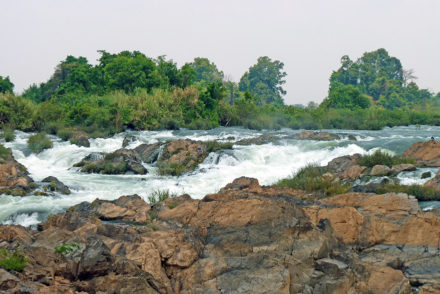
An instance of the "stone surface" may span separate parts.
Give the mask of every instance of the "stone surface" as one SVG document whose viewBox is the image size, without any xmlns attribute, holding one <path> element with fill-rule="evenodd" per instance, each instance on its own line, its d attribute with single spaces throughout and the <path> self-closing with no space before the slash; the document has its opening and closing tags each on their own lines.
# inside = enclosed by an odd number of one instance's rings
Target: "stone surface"
<svg viewBox="0 0 440 294">
<path fill-rule="evenodd" d="M 352 180 L 360 178 L 364 175 L 362 173 L 366 168 L 367 167 L 356 165 L 352 165 L 345 170 L 342 175 L 343 179 L 348 179 Z"/>
<path fill-rule="evenodd" d="M 71 193 L 70 189 L 63 183 L 60 181 L 55 177 L 51 176 L 45 178 L 41 181 L 44 183 L 49 183 L 49 184 L 45 186 L 48 190 L 53 191 L 59 192 L 59 193 L 67 195 Z"/>
<path fill-rule="evenodd" d="M 434 141 L 430 141 L 426 142 L 420 142 L 416 143 L 411 146 L 403 153 L 402 157 L 408 158 L 415 159 L 418 166 L 428 166 L 433 167 L 440 166 L 440 142 Z"/>
<path fill-rule="evenodd" d="M 316 140 L 323 141 L 330 141 L 340 139 L 340 137 L 336 134 L 331 133 L 327 132 L 306 131 L 305 131 L 303 131 L 296 135 L 297 140 L 298 139 Z"/>
<path fill-rule="evenodd" d="M 37 187 L 33 180 L 29 176 L 27 169 L 21 164 L 15 160 L 10 149 L 8 149 L 8 153 L 5 158 L 0 158 L 0 194 L 8 194 L 16 196 L 22 196 L 29 193 Z"/>
<path fill-rule="evenodd" d="M 386 176 L 391 174 L 391 170 L 388 166 L 382 165 L 375 165 L 371 170 L 370 175 L 375 176 Z"/>
<path fill-rule="evenodd" d="M 415 171 L 416 169 L 416 167 L 412 164 L 399 164 L 397 165 L 393 165 L 392 167 L 392 171 L 396 173 L 399 173 L 405 171 Z"/>
</svg>

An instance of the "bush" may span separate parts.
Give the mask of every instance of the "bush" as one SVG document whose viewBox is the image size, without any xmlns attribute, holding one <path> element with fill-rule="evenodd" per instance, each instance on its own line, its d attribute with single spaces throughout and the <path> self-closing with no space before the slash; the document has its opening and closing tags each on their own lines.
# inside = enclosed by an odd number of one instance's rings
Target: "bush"
<svg viewBox="0 0 440 294">
<path fill-rule="evenodd" d="M 208 152 L 213 152 L 224 149 L 232 149 L 233 145 L 233 143 L 231 142 L 219 142 L 215 140 L 213 141 L 206 141 L 205 144 Z"/>
<path fill-rule="evenodd" d="M 62 128 L 58 130 L 56 134 L 57 134 L 58 137 L 65 141 L 66 141 L 73 137 L 74 131 L 72 128 Z"/>
<path fill-rule="evenodd" d="M 369 155 L 365 155 L 358 159 L 357 163 L 362 166 L 372 167 L 376 165 L 385 165 L 390 167 L 393 165 L 399 164 L 408 163 L 414 164 L 416 162 L 412 159 L 404 158 L 400 156 L 393 156 L 380 150 L 376 150 L 373 154 Z"/>
<path fill-rule="evenodd" d="M 0 143 L 0 158 L 5 160 L 6 159 L 7 159 L 10 153 L 10 150 L 2 145 Z"/>
<path fill-rule="evenodd" d="M 2 267 L 7 270 L 12 270 L 20 272 L 21 271 L 25 268 L 27 261 L 26 257 L 17 249 L 13 253 L 9 253 L 6 249 L 0 249 L 0 267 Z"/>
<path fill-rule="evenodd" d="M 78 244 L 74 243 L 62 243 L 62 244 L 57 246 L 54 248 L 54 252 L 60 254 L 67 254 L 69 253 L 80 249 L 80 247 Z"/>
<path fill-rule="evenodd" d="M 4 128 L 3 133 L 3 138 L 4 138 L 6 142 L 13 142 L 15 140 L 15 136 L 14 129 L 10 128 Z"/>
<path fill-rule="evenodd" d="M 165 190 L 156 190 L 149 195 L 148 198 L 148 203 L 152 205 L 163 201 L 169 198 L 175 198 L 177 195 L 173 193 L 169 193 L 171 192 L 167 189 Z"/>
<path fill-rule="evenodd" d="M 352 186 L 333 182 L 324 178 L 322 175 L 326 172 L 325 168 L 310 164 L 305 167 L 301 168 L 293 177 L 285 179 L 280 180 L 276 185 L 278 187 L 286 187 L 303 190 L 309 192 L 315 193 L 319 196 L 331 196 L 346 193 Z"/>
<path fill-rule="evenodd" d="M 186 171 L 186 166 L 183 164 L 172 164 L 160 162 L 158 164 L 158 171 L 160 175 L 167 175 L 178 176 L 182 174 Z"/>
<path fill-rule="evenodd" d="M 44 132 L 40 132 L 30 137 L 29 138 L 27 143 L 32 152 L 37 153 L 38 153 L 53 146 L 53 144 Z"/>
</svg>

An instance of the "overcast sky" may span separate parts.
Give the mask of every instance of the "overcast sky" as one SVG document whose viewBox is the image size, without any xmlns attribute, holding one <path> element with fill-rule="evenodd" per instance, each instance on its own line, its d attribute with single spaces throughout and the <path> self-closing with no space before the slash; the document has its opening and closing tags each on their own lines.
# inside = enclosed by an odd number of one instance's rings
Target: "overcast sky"
<svg viewBox="0 0 440 294">
<path fill-rule="evenodd" d="M 56 65 L 68 55 L 85 56 L 93 64 L 99 56 L 96 51 L 102 49 L 114 53 L 124 50 L 138 50 L 151 57 L 166 55 L 180 66 L 196 57 L 207 57 L 235 81 L 262 55 L 284 62 L 287 75 L 285 103 L 292 104 L 320 101 L 327 96 L 329 75 L 338 68 L 340 57 L 346 54 L 355 60 L 365 52 L 384 47 L 391 55 L 400 59 L 405 69 L 414 69 L 419 86 L 436 92 L 440 91 L 440 0 L 268 0 L 175 0 L 145 1 L 125 0 L 42 0 L 36 1 L 12 0 L 0 0 L 0 75 L 9 76 L 15 85 L 16 92 L 20 92 L 31 84 L 46 81 L 53 72 Z"/>
</svg>

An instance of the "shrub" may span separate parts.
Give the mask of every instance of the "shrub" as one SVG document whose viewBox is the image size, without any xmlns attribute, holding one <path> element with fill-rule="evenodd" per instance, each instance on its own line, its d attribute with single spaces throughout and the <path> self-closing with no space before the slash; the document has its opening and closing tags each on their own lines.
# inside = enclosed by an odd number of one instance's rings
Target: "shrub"
<svg viewBox="0 0 440 294">
<path fill-rule="evenodd" d="M 66 141 L 73 137 L 74 131 L 72 128 L 62 128 L 58 130 L 56 134 L 58 134 L 56 135 L 62 139 L 62 140 Z"/>
<path fill-rule="evenodd" d="M 173 193 L 169 193 L 171 192 L 167 189 L 165 190 L 156 190 L 151 193 L 148 197 L 148 203 L 152 205 L 163 201 L 169 198 L 175 198 L 177 195 Z"/>
<path fill-rule="evenodd" d="M 2 267 L 7 270 L 12 270 L 20 272 L 21 271 L 25 268 L 27 261 L 26 257 L 17 249 L 13 253 L 9 253 L 6 249 L 0 249 L 0 267 Z"/>
<path fill-rule="evenodd" d="M 7 148 L 0 144 L 0 158 L 3 159 L 7 159 L 10 153 L 10 150 Z"/>
<path fill-rule="evenodd" d="M 309 192 L 313 192 L 320 196 L 331 196 L 345 193 L 351 188 L 350 185 L 335 183 L 327 179 L 322 176 L 326 171 L 326 169 L 322 167 L 317 166 L 313 164 L 309 164 L 298 171 L 293 177 L 285 179 L 280 180 L 275 186 L 282 187 L 287 187 L 295 189 L 300 189 Z"/>
<path fill-rule="evenodd" d="M 80 249 L 80 245 L 79 245 L 75 243 L 62 243 L 62 244 L 57 246 L 54 248 L 54 252 L 60 254 L 67 254 L 69 253 Z"/>
<path fill-rule="evenodd" d="M 408 185 L 388 184 L 382 187 L 378 187 L 375 192 L 378 194 L 391 193 L 389 192 L 398 193 L 405 193 L 409 195 L 415 196 L 419 201 L 440 201 L 440 192 L 430 187 L 426 187 L 419 185 L 413 184 L 415 185 Z"/>
<path fill-rule="evenodd" d="M 28 140 L 28 146 L 31 150 L 32 152 L 37 153 L 38 153 L 53 146 L 53 144 L 44 132 L 42 132 L 31 136 Z"/>
<path fill-rule="evenodd" d="M 15 140 L 15 134 L 13 129 L 11 128 L 4 128 L 3 133 L 3 138 L 4 138 L 6 142 L 11 142 Z"/>
<path fill-rule="evenodd" d="M 167 175 L 178 176 L 182 174 L 186 171 L 186 168 L 184 164 L 180 164 L 176 163 L 171 164 L 167 163 L 159 162 L 158 165 L 158 170 L 160 175 Z"/>
<path fill-rule="evenodd" d="M 400 156 L 393 156 L 387 153 L 380 150 L 376 150 L 373 154 L 369 155 L 365 155 L 358 159 L 357 163 L 362 166 L 372 167 L 376 165 L 385 165 L 390 167 L 393 165 L 407 163 L 413 164 L 416 162 L 412 159 L 406 158 L 404 158 Z"/>
<path fill-rule="evenodd" d="M 233 145 L 233 143 L 231 142 L 219 142 L 215 140 L 213 141 L 209 141 L 205 142 L 206 147 L 208 152 L 214 152 L 223 149 L 232 149 Z"/>
</svg>

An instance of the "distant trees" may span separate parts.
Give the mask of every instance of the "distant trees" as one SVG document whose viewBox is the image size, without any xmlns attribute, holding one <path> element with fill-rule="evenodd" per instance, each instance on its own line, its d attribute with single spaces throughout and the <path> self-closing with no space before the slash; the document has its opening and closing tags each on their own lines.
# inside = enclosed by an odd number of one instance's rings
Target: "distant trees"
<svg viewBox="0 0 440 294">
<path fill-rule="evenodd" d="M 14 84 L 10 81 L 9 76 L 5 77 L 0 76 L 0 93 L 11 93 L 13 92 Z"/>
<path fill-rule="evenodd" d="M 328 108 L 344 108 L 353 110 L 358 109 L 364 109 L 370 107 L 370 100 L 357 88 L 352 85 L 345 85 L 341 83 L 337 82 L 332 84 L 332 88 L 329 93 L 329 98 L 325 99 L 322 105 Z"/>
<path fill-rule="evenodd" d="M 195 80 L 198 82 L 203 82 L 207 84 L 214 82 L 221 81 L 222 81 L 224 77 L 224 73 L 218 69 L 216 65 L 208 59 L 206 58 L 196 57 L 193 62 L 188 65 L 195 71 Z"/>
<path fill-rule="evenodd" d="M 286 82 L 284 79 L 287 75 L 287 73 L 283 71 L 284 64 L 278 60 L 272 61 L 268 56 L 259 57 L 256 64 L 250 67 L 248 71 L 241 77 L 239 84 L 240 91 L 248 91 L 257 97 L 257 103 L 261 105 L 264 104 L 269 104 L 284 105 L 282 96 L 286 94 L 286 92 L 282 86 Z"/>
<path fill-rule="evenodd" d="M 333 72 L 330 78 L 329 96 L 324 102 L 323 106 L 343 108 L 344 103 L 348 103 L 345 108 L 353 108 L 354 97 L 357 95 L 353 88 L 344 88 L 339 85 L 350 86 L 356 88 L 361 94 L 369 96 L 374 101 L 376 105 L 386 108 L 391 109 L 414 106 L 415 105 L 424 105 L 434 97 L 428 90 L 420 90 L 413 80 L 416 79 L 413 70 L 404 70 L 399 59 L 390 56 L 386 50 L 381 48 L 375 51 L 364 53 L 362 57 L 355 61 L 353 61 L 346 55 L 341 58 L 341 66 L 338 70 Z M 367 104 L 363 101 L 356 98 L 359 107 L 363 108 Z"/>
</svg>

